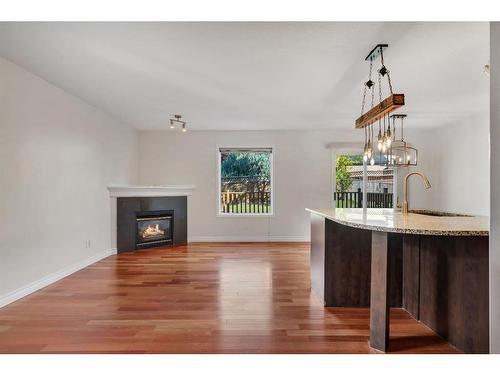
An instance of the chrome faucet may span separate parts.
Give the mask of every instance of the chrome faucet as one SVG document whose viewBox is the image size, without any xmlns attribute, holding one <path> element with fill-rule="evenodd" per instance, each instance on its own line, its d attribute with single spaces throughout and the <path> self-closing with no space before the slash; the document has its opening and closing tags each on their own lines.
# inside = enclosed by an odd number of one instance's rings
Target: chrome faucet
<svg viewBox="0 0 500 375">
<path fill-rule="evenodd" d="M 413 172 L 407 174 L 404 179 L 404 199 L 402 211 L 404 215 L 408 213 L 408 178 L 413 175 L 418 175 L 423 179 L 425 188 L 427 189 L 431 188 L 431 185 L 429 181 L 426 176 L 422 173 L 418 172 Z"/>
</svg>

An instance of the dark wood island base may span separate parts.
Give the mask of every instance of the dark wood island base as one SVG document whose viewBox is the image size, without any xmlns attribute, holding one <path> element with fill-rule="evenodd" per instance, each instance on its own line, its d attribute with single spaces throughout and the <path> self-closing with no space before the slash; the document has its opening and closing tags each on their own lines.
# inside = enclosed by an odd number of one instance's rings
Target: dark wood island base
<svg viewBox="0 0 500 375">
<path fill-rule="evenodd" d="M 313 291 L 327 307 L 370 307 L 370 347 L 384 352 L 390 350 L 389 329 L 390 307 L 401 307 L 464 353 L 489 353 L 488 235 L 440 235 L 412 233 L 397 233 L 386 231 L 365 229 L 340 223 L 311 212 L 311 275 Z"/>
</svg>

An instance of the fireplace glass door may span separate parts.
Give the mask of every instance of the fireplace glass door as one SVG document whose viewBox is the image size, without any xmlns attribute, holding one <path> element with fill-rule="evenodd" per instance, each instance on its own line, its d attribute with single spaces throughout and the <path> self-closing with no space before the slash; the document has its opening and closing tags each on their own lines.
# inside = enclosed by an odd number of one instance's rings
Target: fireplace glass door
<svg viewBox="0 0 500 375">
<path fill-rule="evenodd" d="M 152 244 L 156 244 L 172 242 L 172 216 L 163 214 L 164 215 L 158 215 L 138 216 L 136 220 L 137 226 L 137 247 L 146 246 Z"/>
</svg>

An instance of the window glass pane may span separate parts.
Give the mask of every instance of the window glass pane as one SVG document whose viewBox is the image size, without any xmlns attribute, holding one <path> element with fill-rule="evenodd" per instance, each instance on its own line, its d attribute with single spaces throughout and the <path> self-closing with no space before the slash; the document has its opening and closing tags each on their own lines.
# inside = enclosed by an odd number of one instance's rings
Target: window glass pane
<svg viewBox="0 0 500 375">
<path fill-rule="evenodd" d="M 271 180 L 271 174 L 272 154 L 270 149 L 257 149 L 253 150 L 231 149 L 220 149 L 220 213 L 231 214 L 268 214 L 272 213 Z"/>
<path fill-rule="evenodd" d="M 350 208 L 361 208 L 363 203 L 363 163 L 362 155 L 338 155 L 336 159 L 336 187 L 334 195 L 335 207 Z M 367 196 L 366 203 L 368 208 L 393 208 L 393 191 L 394 169 L 379 165 L 367 165 L 367 175 L 366 188 Z"/>
</svg>

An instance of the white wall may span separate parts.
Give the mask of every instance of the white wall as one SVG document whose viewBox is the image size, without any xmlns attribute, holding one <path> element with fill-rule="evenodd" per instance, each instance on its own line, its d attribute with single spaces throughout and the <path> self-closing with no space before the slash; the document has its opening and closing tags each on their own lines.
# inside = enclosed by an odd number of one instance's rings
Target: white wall
<svg viewBox="0 0 500 375">
<path fill-rule="evenodd" d="M 490 352 L 500 354 L 500 188 L 500 105 L 500 22 L 492 22 L 490 26 L 490 56 L 491 68 L 490 91 L 490 109 L 491 165 L 491 210 L 490 233 Z"/>
<path fill-rule="evenodd" d="M 328 143 L 337 141 L 356 140 L 362 135 L 354 130 L 346 132 L 307 131 L 237 131 L 189 132 L 185 134 L 175 131 L 139 131 L 139 155 L 140 183 L 145 185 L 174 184 L 193 184 L 198 187 L 188 202 L 188 235 L 190 241 L 217 240 L 263 241 L 268 240 L 309 240 L 309 214 L 305 211 L 305 207 L 330 207 L 331 169 L 331 151 L 324 146 Z M 274 163 L 274 216 L 270 218 L 237 218 L 217 217 L 217 168 L 217 146 L 226 147 L 272 147 Z"/>
<path fill-rule="evenodd" d="M 307 240 L 309 236 L 308 214 L 304 212 L 304 207 L 330 207 L 331 169 L 331 151 L 325 148 L 326 143 L 359 141 L 362 136 L 357 130 L 343 132 L 311 131 L 273 131 L 251 132 L 234 131 L 216 132 L 195 132 L 139 131 L 140 184 L 197 184 L 197 190 L 189 202 L 189 236 L 191 241 L 214 240 Z M 405 134 L 419 150 L 419 166 L 411 169 L 422 171 L 430 178 L 432 190 L 425 190 L 421 181 L 413 176 L 410 181 L 410 207 L 425 208 L 484 215 L 489 215 L 489 115 L 485 114 L 453 125 L 422 130 L 408 129 Z M 216 193 L 217 189 L 216 158 L 216 146 L 272 146 L 274 150 L 275 192 L 275 218 L 217 218 Z M 403 169 L 399 174 L 403 176 L 407 171 Z"/>
<path fill-rule="evenodd" d="M 471 118 L 464 118 L 461 122 L 438 128 L 422 130 L 409 129 L 405 132 L 408 140 L 419 149 L 419 165 L 410 169 L 414 171 L 423 171 L 429 179 L 433 188 L 427 191 L 418 176 L 410 177 L 410 203 L 411 207 L 435 209 L 454 212 L 475 214 L 488 216 L 490 210 L 489 187 L 489 114 L 485 113 Z M 408 129 L 412 125 L 408 119 Z"/>
<path fill-rule="evenodd" d="M 110 253 L 110 201 L 106 186 L 111 183 L 121 184 L 134 183 L 137 179 L 137 137 L 136 132 L 91 106 L 0 57 L 0 305 L 7 303 L 82 265 Z M 90 247 L 86 247 L 86 240 L 90 240 Z"/>
</svg>

